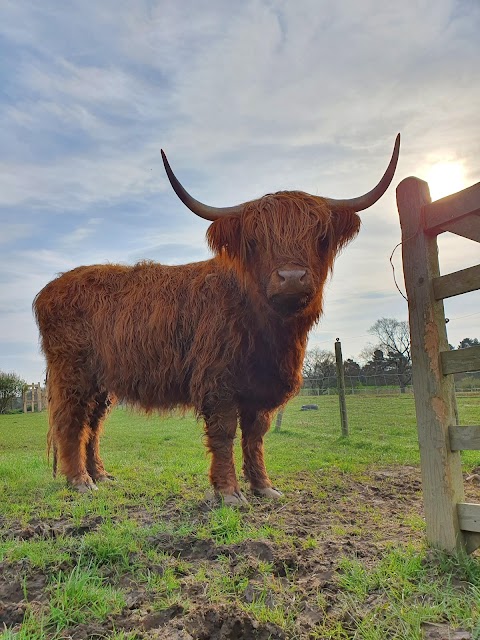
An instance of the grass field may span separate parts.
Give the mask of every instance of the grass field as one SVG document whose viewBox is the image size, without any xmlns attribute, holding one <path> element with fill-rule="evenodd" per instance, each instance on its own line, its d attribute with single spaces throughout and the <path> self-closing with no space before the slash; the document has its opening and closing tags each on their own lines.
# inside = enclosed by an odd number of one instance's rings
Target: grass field
<svg viewBox="0 0 480 640">
<path fill-rule="evenodd" d="M 62 478 L 52 479 L 45 451 L 46 413 L 0 416 L 0 595 L 0 638 L 161 638 L 166 640 L 217 639 L 334 639 L 361 638 L 366 640 L 438 638 L 480 639 L 480 556 L 450 558 L 425 547 L 413 397 L 347 397 L 351 437 L 341 439 L 337 397 L 319 397 L 320 411 L 300 412 L 300 405 L 313 399 L 297 398 L 287 406 L 280 433 L 270 432 L 266 440 L 267 466 L 273 481 L 286 495 L 280 502 L 267 502 L 249 495 L 250 506 L 239 510 L 219 506 L 208 495 L 208 458 L 204 451 L 202 426 L 190 416 L 148 417 L 117 408 L 108 421 L 102 443 L 104 461 L 117 480 L 89 496 L 71 493 Z M 480 397 L 458 398 L 461 423 L 479 424 Z M 478 452 L 463 455 L 465 472 L 480 464 Z M 480 490 L 466 483 L 469 500 L 480 502 Z"/>
</svg>

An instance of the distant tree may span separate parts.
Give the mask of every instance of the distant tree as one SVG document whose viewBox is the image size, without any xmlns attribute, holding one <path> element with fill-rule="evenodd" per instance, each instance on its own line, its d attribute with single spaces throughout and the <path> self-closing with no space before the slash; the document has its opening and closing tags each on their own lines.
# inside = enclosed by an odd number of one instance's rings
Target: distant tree
<svg viewBox="0 0 480 640">
<path fill-rule="evenodd" d="M 359 377 L 361 373 L 361 368 L 359 364 L 355 361 L 350 358 L 344 361 L 344 375 L 351 377 Z"/>
<path fill-rule="evenodd" d="M 383 359 L 384 373 L 393 374 L 400 387 L 401 393 L 405 393 L 406 387 L 411 381 L 411 374 L 412 370 L 411 361 L 410 338 L 409 327 L 407 321 L 402 321 L 392 318 L 380 318 L 368 331 L 377 337 L 378 341 L 377 351 L 382 353 Z"/>
<path fill-rule="evenodd" d="M 367 385 L 384 386 L 392 383 L 392 379 L 387 375 L 392 372 L 389 369 L 389 365 L 388 361 L 385 357 L 383 351 L 370 345 L 362 350 L 361 357 L 365 363 L 361 370 L 362 376 L 362 382 Z"/>
<path fill-rule="evenodd" d="M 345 385 L 352 387 L 356 387 L 361 380 L 361 368 L 359 364 L 355 361 L 350 358 L 344 361 L 344 371 Z"/>
<path fill-rule="evenodd" d="M 10 406 L 13 399 L 21 394 L 27 383 L 14 373 L 7 373 L 0 371 L 0 414 L 5 413 Z"/>
<path fill-rule="evenodd" d="M 480 343 L 479 338 L 464 338 L 457 347 L 460 349 L 468 349 L 468 347 L 477 347 Z M 462 379 L 466 382 L 471 378 L 476 378 L 476 379 L 480 378 L 480 371 L 468 371 L 470 372 L 459 375 L 459 374 L 455 375 L 455 381 L 459 383 Z"/>
<path fill-rule="evenodd" d="M 476 338 L 464 338 L 459 344 L 458 349 L 462 349 L 474 346 L 476 346 L 480 345 L 480 341 Z"/>
<path fill-rule="evenodd" d="M 373 359 L 376 348 L 370 343 L 368 343 L 362 350 L 359 355 L 360 361 L 364 363 L 362 364 L 364 365 Z"/>
<path fill-rule="evenodd" d="M 304 360 L 302 374 L 307 387 L 323 390 L 336 384 L 336 366 L 334 353 L 329 351 L 316 348 L 307 351 Z"/>
</svg>

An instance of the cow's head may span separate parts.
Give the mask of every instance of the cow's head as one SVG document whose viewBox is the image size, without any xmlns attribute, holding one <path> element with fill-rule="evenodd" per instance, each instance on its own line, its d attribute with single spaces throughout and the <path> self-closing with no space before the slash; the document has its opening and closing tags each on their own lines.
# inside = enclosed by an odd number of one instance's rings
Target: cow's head
<svg viewBox="0 0 480 640">
<path fill-rule="evenodd" d="M 274 310 L 284 316 L 291 316 L 307 310 L 317 315 L 321 312 L 323 286 L 337 254 L 359 231 L 360 219 L 356 212 L 372 206 L 384 193 L 392 180 L 398 159 L 400 136 L 397 136 L 391 160 L 385 174 L 375 188 L 363 196 L 346 200 L 337 200 L 310 195 L 300 191 L 278 192 L 234 207 L 218 208 L 205 205 L 189 195 L 174 175 L 163 152 L 162 154 L 167 174 L 175 191 L 184 204 L 197 215 L 213 222 L 207 233 L 208 242 L 214 251 L 233 264 L 251 292 L 256 293 Z"/>
</svg>

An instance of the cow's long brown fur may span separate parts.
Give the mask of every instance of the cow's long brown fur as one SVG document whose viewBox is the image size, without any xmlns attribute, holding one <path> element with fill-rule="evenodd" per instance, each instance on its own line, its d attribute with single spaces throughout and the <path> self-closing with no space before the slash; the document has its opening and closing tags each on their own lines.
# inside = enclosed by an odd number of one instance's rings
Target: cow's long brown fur
<svg viewBox="0 0 480 640">
<path fill-rule="evenodd" d="M 150 411 L 192 406 L 206 421 L 207 445 L 212 454 L 211 481 L 216 491 L 225 496 L 239 492 L 231 452 L 238 418 L 241 426 L 245 475 L 255 490 L 271 486 L 263 460 L 263 436 L 268 429 L 272 413 L 298 391 L 308 331 L 321 315 L 323 287 L 337 252 L 358 232 L 360 221 L 354 211 L 330 211 L 322 199 L 299 192 L 278 192 L 247 204 L 241 216 L 224 216 L 210 225 L 206 238 L 215 255 L 208 261 L 169 267 L 146 261 L 133 266 L 107 265 L 82 266 L 65 273 L 45 286 L 33 303 L 47 362 L 50 420 L 49 441 L 57 452 L 60 468 L 72 484 L 87 487 L 108 476 L 99 455 L 99 435 L 110 402 L 116 397 Z M 316 292 L 306 307 L 291 314 L 281 314 L 269 304 L 266 293 L 271 272 L 287 263 L 308 268 Z"/>
</svg>

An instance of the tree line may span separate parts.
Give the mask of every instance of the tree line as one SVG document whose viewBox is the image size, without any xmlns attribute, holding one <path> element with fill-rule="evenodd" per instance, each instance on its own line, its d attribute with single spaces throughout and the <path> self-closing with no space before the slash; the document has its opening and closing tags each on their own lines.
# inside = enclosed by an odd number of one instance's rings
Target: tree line
<svg viewBox="0 0 480 640">
<path fill-rule="evenodd" d="M 344 360 L 344 374 L 346 387 L 381 386 L 394 386 L 399 388 L 401 393 L 405 393 L 412 380 L 412 368 L 409 327 L 408 322 L 390 318 L 380 318 L 369 330 L 370 334 L 376 338 L 375 344 L 365 347 L 360 355 L 362 365 L 352 359 Z M 336 387 L 336 367 L 335 356 L 332 351 L 314 348 L 307 351 L 303 367 L 304 387 L 314 389 L 320 392 Z M 461 349 L 480 344 L 478 338 L 464 338 L 456 348 Z M 480 385 L 480 371 L 472 374 L 465 374 L 464 378 L 478 377 Z M 449 345 L 452 350 L 456 347 Z"/>
<path fill-rule="evenodd" d="M 0 414 L 7 413 L 12 407 L 12 401 L 16 398 L 22 395 L 23 392 L 27 385 L 27 383 L 16 374 L 12 372 L 8 373 L 0 371 Z"/>
</svg>

